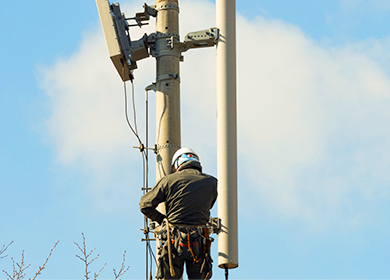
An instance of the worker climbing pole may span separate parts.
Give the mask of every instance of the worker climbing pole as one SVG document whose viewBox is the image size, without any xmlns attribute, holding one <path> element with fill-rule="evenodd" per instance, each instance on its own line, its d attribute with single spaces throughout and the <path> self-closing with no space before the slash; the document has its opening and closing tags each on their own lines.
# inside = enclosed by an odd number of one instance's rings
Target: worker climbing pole
<svg viewBox="0 0 390 280">
<path fill-rule="evenodd" d="M 217 84 L 219 105 L 218 109 L 219 119 L 217 123 L 218 131 L 218 174 L 222 179 L 222 200 L 223 204 L 232 203 L 232 207 L 226 205 L 218 210 L 222 214 L 223 219 L 213 218 L 207 226 L 207 232 L 204 227 L 197 230 L 186 227 L 188 241 L 187 246 L 192 255 L 195 262 L 201 262 L 200 256 L 195 256 L 193 249 L 196 244 L 189 240 L 198 234 L 210 259 L 210 245 L 213 239 L 209 237 L 209 233 L 219 233 L 223 234 L 222 257 L 218 266 L 225 269 L 227 278 L 227 269 L 238 266 L 236 245 L 225 245 L 230 242 L 237 242 L 237 214 L 231 211 L 237 211 L 237 202 L 233 196 L 237 193 L 236 182 L 236 157 L 235 82 L 235 30 L 230 29 L 235 25 L 235 16 L 228 18 L 235 7 L 235 0 L 217 0 L 217 21 L 222 26 L 221 41 L 219 28 L 214 28 L 188 33 L 181 43 L 179 35 L 179 0 L 156 0 L 156 5 L 150 5 L 144 4 L 142 12 L 136 13 L 134 17 L 126 18 L 120 9 L 119 3 L 112 4 L 107 0 L 96 0 L 97 5 L 110 57 L 124 83 L 131 80 L 134 96 L 134 71 L 137 67 L 137 61 L 151 56 L 156 58 L 156 80 L 145 88 L 147 97 L 149 91 L 154 91 L 156 95 L 156 144 L 151 148 L 140 139 L 137 129 L 132 127 L 126 113 L 127 122 L 139 141 L 139 147 L 144 160 L 144 183 L 143 190 L 145 195 L 150 189 L 148 183 L 148 149 L 154 149 L 156 156 L 156 177 L 157 181 L 171 173 L 172 169 L 172 157 L 181 147 L 180 114 L 180 63 L 183 59 L 182 53 L 193 48 L 209 47 L 214 46 L 218 43 L 217 52 L 217 64 L 227 68 L 233 67 L 229 70 L 223 69 L 216 79 L 222 81 Z M 156 17 L 156 32 L 144 36 L 138 40 L 132 40 L 130 36 L 131 27 L 147 25 L 150 17 Z M 157 239 L 165 238 L 165 243 L 170 243 L 170 234 L 177 234 L 178 229 L 171 225 L 169 220 L 165 220 L 165 235 L 161 228 L 156 229 Z M 151 251 L 149 234 L 154 228 L 154 224 L 145 219 L 144 233 L 147 244 L 147 250 Z M 188 152 L 185 160 L 191 161 L 195 158 L 199 163 L 199 158 Z M 165 206 L 162 202 L 158 208 L 159 213 L 165 214 Z M 219 6 L 223 10 L 223 17 L 218 15 Z M 218 18 L 228 21 L 233 20 L 233 23 L 226 24 Z M 215 198 L 210 200 L 210 207 L 214 204 Z M 211 271 L 204 278 L 211 277 Z M 233 214 L 233 222 L 228 221 Z M 202 271 L 206 262 L 203 260 Z M 225 81 L 233 79 L 230 84 Z M 178 166 L 174 171 L 180 171 Z M 124 85 L 126 98 L 126 85 Z M 227 89 L 231 85 L 233 89 Z M 153 252 L 149 254 L 154 257 Z M 208 265 L 211 267 L 211 260 Z M 148 136 L 148 126 L 146 130 Z M 231 239 L 230 234 L 234 235 Z"/>
</svg>

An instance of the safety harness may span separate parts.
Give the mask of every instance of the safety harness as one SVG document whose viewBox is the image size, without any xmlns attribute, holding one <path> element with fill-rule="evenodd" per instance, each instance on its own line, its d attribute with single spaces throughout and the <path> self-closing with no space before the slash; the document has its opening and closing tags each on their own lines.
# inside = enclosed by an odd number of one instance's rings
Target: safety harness
<svg viewBox="0 0 390 280">
<path fill-rule="evenodd" d="M 158 257 L 162 258 L 162 250 L 165 245 L 167 246 L 170 273 L 173 278 L 176 275 L 173 267 L 172 256 L 173 254 L 171 246 L 174 245 L 176 249 L 178 246 L 186 248 L 190 251 L 192 257 L 195 264 L 201 264 L 201 273 L 205 273 L 204 279 L 207 280 L 211 278 L 212 272 L 211 273 L 212 261 L 210 251 L 211 243 L 215 240 L 209 237 L 209 231 L 206 226 L 188 227 L 177 227 L 169 223 L 167 219 L 165 218 L 160 226 L 156 227 L 154 234 L 158 243 Z M 203 249 L 197 254 L 193 250 L 198 246 Z M 196 235 L 196 239 L 191 241 Z"/>
</svg>

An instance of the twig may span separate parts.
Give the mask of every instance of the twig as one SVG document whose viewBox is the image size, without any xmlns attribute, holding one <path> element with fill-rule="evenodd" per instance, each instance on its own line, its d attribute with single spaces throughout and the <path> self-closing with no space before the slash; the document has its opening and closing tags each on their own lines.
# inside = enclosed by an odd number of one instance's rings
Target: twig
<svg viewBox="0 0 390 280">
<path fill-rule="evenodd" d="M 24 250 L 22 253 L 21 263 L 20 264 L 16 263 L 14 259 L 12 258 L 11 257 L 13 264 L 13 275 L 11 276 L 7 271 L 3 270 L 3 271 L 10 279 L 8 280 L 22 280 L 25 276 L 25 275 L 24 271 L 31 266 L 29 265 L 25 266 L 24 259 Z"/>
<path fill-rule="evenodd" d="M 118 273 L 119 274 L 117 274 L 115 269 L 113 269 L 115 277 L 115 279 L 113 280 L 120 280 L 119 277 L 122 276 L 129 270 L 130 266 L 129 265 L 126 269 L 125 266 L 125 259 L 126 251 L 124 251 L 123 257 L 123 261 L 120 269 Z"/>
<path fill-rule="evenodd" d="M 105 268 L 106 264 L 106 262 L 97 274 L 96 272 L 94 275 L 94 280 L 96 280 L 102 270 Z"/>
<path fill-rule="evenodd" d="M 7 255 L 3 256 L 1 256 L 8 248 L 14 241 L 11 241 L 6 247 L 4 244 L 0 250 L 0 259 L 7 257 Z"/>
<path fill-rule="evenodd" d="M 50 258 L 53 251 L 58 244 L 59 242 L 58 240 L 52 248 L 46 260 L 42 266 L 40 267 L 39 267 L 38 271 L 35 275 L 31 280 L 35 280 L 38 275 L 40 275 L 41 271 L 45 268 L 45 266 L 47 263 L 49 259 Z"/>
<path fill-rule="evenodd" d="M 97 254 L 97 256 L 90 261 L 88 261 L 88 259 L 96 248 L 92 249 L 87 255 L 86 243 L 85 242 L 85 237 L 83 233 L 82 232 L 83 240 L 83 248 L 80 247 L 78 243 L 74 242 L 82 253 L 83 257 L 81 257 L 78 255 L 75 256 L 85 263 L 85 279 L 88 280 L 89 280 L 89 274 L 90 272 L 88 270 L 89 265 L 99 257 L 99 254 Z M 98 277 L 100 273 L 104 268 L 106 264 L 104 264 L 104 265 L 99 272 L 94 274 L 94 280 Z"/>
</svg>

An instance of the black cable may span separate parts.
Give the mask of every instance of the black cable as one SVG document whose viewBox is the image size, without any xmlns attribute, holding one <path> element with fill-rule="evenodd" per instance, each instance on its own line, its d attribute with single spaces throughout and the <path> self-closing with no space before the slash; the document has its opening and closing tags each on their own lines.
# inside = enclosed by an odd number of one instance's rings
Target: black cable
<svg viewBox="0 0 390 280">
<path fill-rule="evenodd" d="M 226 264 L 224 265 L 225 273 L 225 280 L 228 280 L 228 268 Z"/>
<path fill-rule="evenodd" d="M 135 131 L 137 134 L 138 136 L 138 132 L 136 118 L 136 113 L 135 100 L 135 96 L 134 92 L 135 92 L 134 88 L 134 84 L 132 80 L 131 82 L 132 86 L 132 97 L 133 109 L 133 113 L 134 127 Z"/>
<path fill-rule="evenodd" d="M 148 191 L 147 189 L 149 185 L 148 178 L 149 169 L 148 162 L 148 150 L 149 142 L 148 144 L 149 139 L 148 126 L 149 119 L 148 115 L 149 113 L 148 92 L 146 89 L 145 98 L 146 98 L 145 103 L 145 121 L 146 119 L 145 125 L 146 127 L 145 132 L 146 148 L 145 152 L 146 164 L 146 173 L 145 184 L 145 188 L 146 192 Z"/>
<path fill-rule="evenodd" d="M 129 120 L 128 116 L 128 112 L 127 106 L 128 108 L 127 96 L 127 92 L 126 81 L 123 82 L 124 86 L 125 102 L 125 114 L 127 123 L 131 130 L 137 138 L 141 146 L 142 144 L 142 142 L 140 138 L 139 137 L 138 132 L 135 131 L 132 126 Z M 121 59 L 122 67 L 122 72 L 123 78 L 125 75 L 125 64 L 123 59 Z M 135 108 L 134 105 L 134 85 L 132 79 L 130 79 L 130 80 L 132 84 L 133 103 L 133 108 Z M 136 124 L 135 125 L 136 127 Z"/>
<path fill-rule="evenodd" d="M 152 256 L 155 262 L 156 263 L 157 263 L 155 255 L 150 245 L 150 241 L 147 242 L 147 243 L 150 250 L 151 258 Z"/>
<path fill-rule="evenodd" d="M 128 115 L 128 111 L 127 92 L 126 84 L 124 81 L 124 85 L 125 101 L 125 114 L 127 123 L 131 130 L 138 140 L 140 145 L 142 146 L 142 142 L 139 136 L 137 131 L 133 129 L 133 128 L 130 122 Z M 131 88 L 134 89 L 134 87 Z M 132 84 L 133 86 L 133 81 Z"/>
</svg>

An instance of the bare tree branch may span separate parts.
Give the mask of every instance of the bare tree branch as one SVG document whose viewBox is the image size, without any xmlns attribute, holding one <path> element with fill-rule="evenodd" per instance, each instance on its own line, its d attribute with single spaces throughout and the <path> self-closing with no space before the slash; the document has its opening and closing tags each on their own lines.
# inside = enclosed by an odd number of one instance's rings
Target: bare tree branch
<svg viewBox="0 0 390 280">
<path fill-rule="evenodd" d="M 25 275 L 24 271 L 31 266 L 30 265 L 30 264 L 26 266 L 25 262 L 24 261 L 24 250 L 22 253 L 21 263 L 19 264 L 12 258 L 11 257 L 13 264 L 13 272 L 12 277 L 7 271 L 3 270 L 3 271 L 9 278 L 9 280 L 20 280 L 24 279 Z"/>
<path fill-rule="evenodd" d="M 130 266 L 129 265 L 126 269 L 125 266 L 125 259 L 126 251 L 124 251 L 122 264 L 120 269 L 118 273 L 117 274 L 115 269 L 113 269 L 115 277 L 115 279 L 113 280 L 120 280 L 120 278 L 118 277 L 122 276 L 129 270 Z"/>
<path fill-rule="evenodd" d="M 90 279 L 89 276 L 90 271 L 89 270 L 89 265 L 91 265 L 93 261 L 95 261 L 99 256 L 99 254 L 96 255 L 96 257 L 89 261 L 88 260 L 92 253 L 96 248 L 92 249 L 88 254 L 87 252 L 84 234 L 82 232 L 83 240 L 83 248 L 80 247 L 78 243 L 74 242 L 82 253 L 82 257 L 81 257 L 78 255 L 75 256 L 85 263 L 85 280 L 89 280 Z M 94 280 L 98 277 L 100 273 L 104 268 L 106 264 L 104 264 L 102 268 L 101 268 L 99 272 L 94 274 Z"/>
<path fill-rule="evenodd" d="M 11 241 L 6 247 L 4 244 L 0 250 L 0 259 L 7 257 L 7 255 L 3 256 L 1 256 L 8 248 L 14 241 Z"/>
<path fill-rule="evenodd" d="M 106 262 L 97 274 L 96 272 L 94 275 L 94 280 L 96 280 L 100 273 L 104 268 L 106 266 Z"/>
<path fill-rule="evenodd" d="M 47 263 L 49 259 L 50 258 L 53 251 L 58 244 L 59 242 L 58 240 L 52 248 L 46 260 L 42 266 L 40 267 L 39 267 L 38 271 L 32 279 L 33 280 L 35 280 L 38 275 L 40 275 L 41 271 L 45 268 L 45 266 Z"/>
<path fill-rule="evenodd" d="M 90 280 L 90 274 L 89 267 L 99 256 L 99 254 L 92 258 L 92 254 L 96 248 L 93 249 L 88 253 L 86 245 L 85 238 L 84 234 L 82 232 L 83 242 L 82 248 L 78 243 L 74 242 L 82 254 L 75 256 L 85 263 L 85 280 Z M 11 259 L 13 263 L 13 268 L 12 275 L 3 269 L 3 272 L 8 276 L 7 280 L 22 280 L 26 277 L 25 270 L 29 268 L 30 264 L 26 265 L 24 258 L 24 251 L 22 251 L 22 255 L 20 264 L 18 263 L 12 258 Z M 122 265 L 117 273 L 115 269 L 113 269 L 115 277 L 114 280 L 121 280 L 120 277 L 124 275 L 128 271 L 130 267 L 125 265 L 125 261 L 126 251 L 124 251 Z M 29 280 L 36 280 L 37 276 L 41 274 L 51 256 L 59 241 L 57 241 L 52 248 L 48 256 L 42 266 L 39 267 L 38 270 L 32 279 Z M 0 259 L 8 256 L 1 256 L 8 248 L 13 242 L 12 240 L 7 246 L 3 245 L 0 250 Z M 93 280 L 97 280 L 98 277 L 105 267 L 106 262 L 101 269 L 96 273 L 95 272 Z"/>
<path fill-rule="evenodd" d="M 26 274 L 24 273 L 26 269 L 30 267 L 30 264 L 26 266 L 24 259 L 24 250 L 22 253 L 21 264 L 17 263 L 12 257 L 11 259 L 13 263 L 13 272 L 11 276 L 7 271 L 3 270 L 3 272 L 7 275 L 8 279 L 9 280 L 21 280 L 25 278 Z M 45 267 L 48 261 L 51 256 L 54 249 L 60 241 L 57 241 L 51 250 L 46 260 L 42 266 L 43 267 L 39 267 L 38 271 L 35 275 L 31 280 L 35 280 L 36 278 L 41 272 Z M 3 246 L 3 247 L 1 251 L 3 253 L 8 247 L 12 242 L 6 247 Z"/>
</svg>

